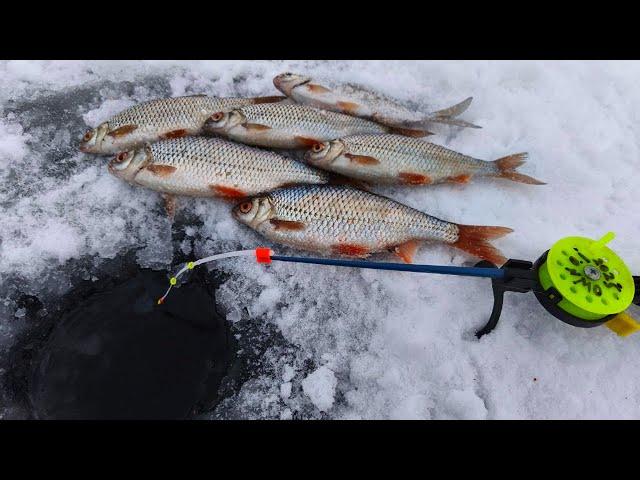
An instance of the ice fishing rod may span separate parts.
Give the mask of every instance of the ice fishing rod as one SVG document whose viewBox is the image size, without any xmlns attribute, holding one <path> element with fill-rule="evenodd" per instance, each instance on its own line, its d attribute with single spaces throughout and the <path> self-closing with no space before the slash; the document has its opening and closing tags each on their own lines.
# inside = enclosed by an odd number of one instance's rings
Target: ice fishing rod
<svg viewBox="0 0 640 480">
<path fill-rule="evenodd" d="M 475 333 L 478 338 L 490 332 L 497 326 L 502 310 L 505 292 L 526 293 L 532 291 L 545 310 L 558 319 L 575 327 L 588 328 L 605 325 L 620 336 L 627 336 L 639 330 L 640 326 L 626 311 L 632 304 L 640 305 L 640 276 L 633 276 L 626 265 L 618 255 L 606 246 L 616 235 L 610 232 L 597 241 L 584 237 L 567 237 L 557 242 L 534 262 L 510 259 L 500 267 L 484 260 L 471 267 L 417 264 L 407 264 L 341 259 L 288 256 L 278 255 L 271 249 L 262 247 L 218 254 L 187 263 L 176 275 L 170 278 L 170 285 L 165 294 L 158 300 L 158 305 L 163 302 L 181 275 L 199 265 L 226 258 L 245 256 L 254 256 L 258 263 L 269 264 L 275 261 L 371 269 L 487 278 L 491 278 L 494 301 L 491 315 L 485 326 Z"/>
</svg>

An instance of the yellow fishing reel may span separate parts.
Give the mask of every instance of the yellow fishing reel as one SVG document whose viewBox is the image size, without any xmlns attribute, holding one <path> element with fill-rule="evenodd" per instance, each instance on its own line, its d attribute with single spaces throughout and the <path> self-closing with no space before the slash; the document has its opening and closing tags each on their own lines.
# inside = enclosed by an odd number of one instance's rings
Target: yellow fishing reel
<svg viewBox="0 0 640 480">
<path fill-rule="evenodd" d="M 534 263 L 520 260 L 509 260 L 502 268 L 505 272 L 504 277 L 492 280 L 494 295 L 494 308 L 488 324 L 476 334 L 480 337 L 494 329 L 501 313 L 504 291 L 511 291 L 523 293 L 532 290 L 540 303 L 551 315 L 575 327 L 588 328 L 605 325 L 622 337 L 640 330 L 640 325 L 626 311 L 633 303 L 640 304 L 640 277 L 634 277 L 622 259 L 606 245 L 616 236 L 611 231 L 598 241 L 583 237 L 569 237 L 559 240 Z M 487 262 L 479 262 L 478 267 L 491 267 Z"/>
<path fill-rule="evenodd" d="M 624 312 L 632 305 L 636 294 L 636 280 L 622 259 L 612 250 L 606 246 L 615 236 L 611 231 L 599 240 L 595 241 L 584 237 L 567 237 L 557 242 L 536 263 L 539 281 L 542 289 L 534 290 L 536 296 L 545 309 L 561 320 L 572 325 L 586 328 L 605 324 L 617 333 L 626 336 L 640 329 L 640 325 Z"/>
</svg>

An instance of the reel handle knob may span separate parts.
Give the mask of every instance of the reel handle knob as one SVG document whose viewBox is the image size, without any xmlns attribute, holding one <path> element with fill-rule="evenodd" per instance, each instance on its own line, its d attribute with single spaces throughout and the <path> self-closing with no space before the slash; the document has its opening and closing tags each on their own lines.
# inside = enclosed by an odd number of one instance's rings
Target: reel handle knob
<svg viewBox="0 0 640 480">
<path fill-rule="evenodd" d="M 610 231 L 597 241 L 593 242 L 589 248 L 590 252 L 595 255 L 598 255 L 602 248 L 604 246 L 615 238 L 615 233 Z"/>
<path fill-rule="evenodd" d="M 628 312 L 621 312 L 605 324 L 607 327 L 618 335 L 624 337 L 628 336 L 640 330 L 640 323 L 633 318 Z M 634 276 L 635 292 L 635 296 L 633 302 L 633 304 L 640 306 L 640 276 Z"/>
<path fill-rule="evenodd" d="M 626 337 L 640 330 L 640 324 L 626 312 L 621 312 L 613 318 L 604 324 L 619 336 Z"/>
</svg>

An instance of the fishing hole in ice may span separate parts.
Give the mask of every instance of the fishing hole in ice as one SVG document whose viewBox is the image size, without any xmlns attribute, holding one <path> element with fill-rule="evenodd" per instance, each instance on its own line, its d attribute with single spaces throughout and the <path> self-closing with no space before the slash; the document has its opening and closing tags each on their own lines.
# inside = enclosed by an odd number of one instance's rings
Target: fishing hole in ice
<svg viewBox="0 0 640 480">
<path fill-rule="evenodd" d="M 236 341 L 231 333 L 230 324 L 215 309 L 216 280 L 203 269 L 192 273 L 189 288 L 176 289 L 167 305 L 156 305 L 157 292 L 163 290 L 167 281 L 167 272 L 139 268 L 132 261 L 113 275 L 105 275 L 96 282 L 84 281 L 61 298 L 60 308 L 41 319 L 35 327 L 24 332 L 13 345 L 7 357 L 7 370 L 2 381 L 5 394 L 17 401 L 21 398 L 31 417 L 45 419 L 174 419 L 187 418 L 213 409 L 221 399 L 220 387 L 235 361 Z M 37 301 L 29 298 L 28 305 L 35 315 Z"/>
</svg>

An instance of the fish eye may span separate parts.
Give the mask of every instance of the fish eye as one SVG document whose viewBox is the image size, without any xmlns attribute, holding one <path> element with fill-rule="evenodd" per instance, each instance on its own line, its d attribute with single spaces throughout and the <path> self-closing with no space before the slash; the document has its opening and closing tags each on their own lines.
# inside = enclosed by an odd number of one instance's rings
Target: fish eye
<svg viewBox="0 0 640 480">
<path fill-rule="evenodd" d="M 315 143 L 312 147 L 312 151 L 316 153 L 318 153 L 324 149 L 323 144 L 319 143 Z"/>
<path fill-rule="evenodd" d="M 121 152 L 117 155 L 116 160 L 119 162 L 123 162 L 128 156 L 128 152 Z"/>
<path fill-rule="evenodd" d="M 90 129 L 84 134 L 83 139 L 85 142 L 91 140 L 91 137 L 92 139 L 94 133 L 93 129 Z"/>
<path fill-rule="evenodd" d="M 239 205 L 239 211 L 244 214 L 248 213 L 252 208 L 252 202 L 247 202 L 249 201 L 245 202 L 244 202 Z"/>
<path fill-rule="evenodd" d="M 210 117 L 211 119 L 212 120 L 216 122 L 221 121 L 224 116 L 223 112 L 216 112 Z"/>
</svg>

